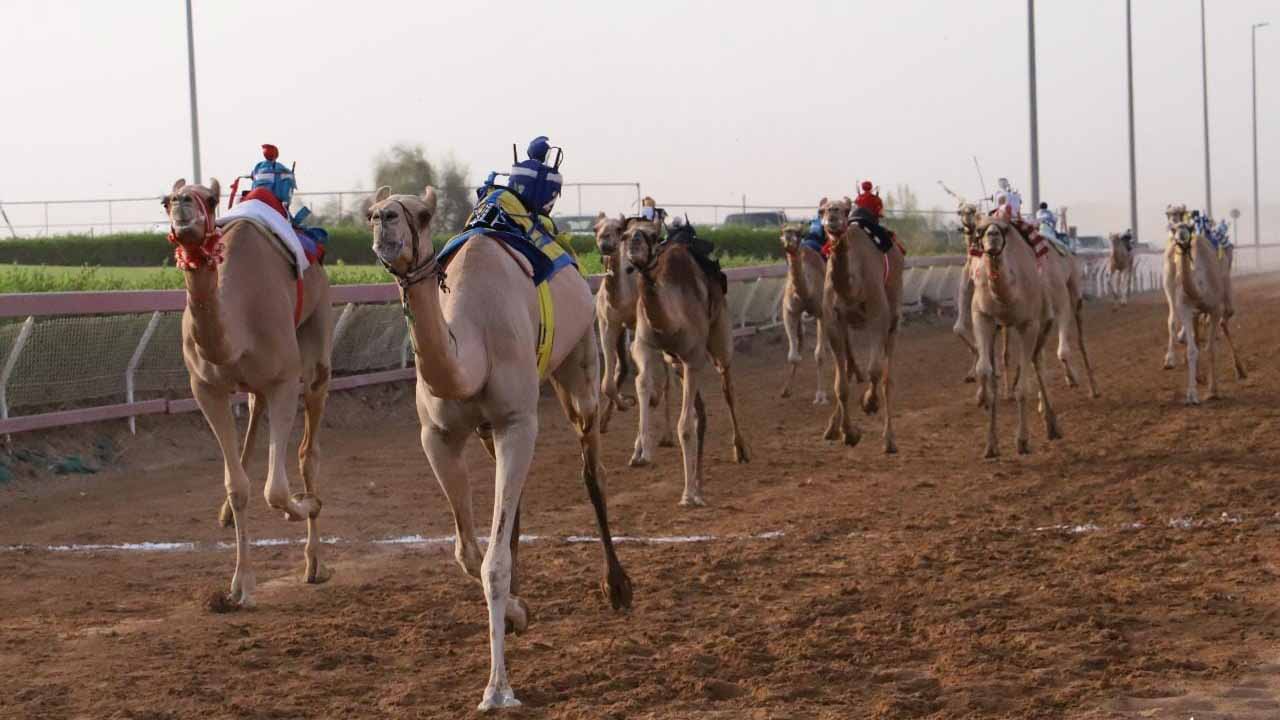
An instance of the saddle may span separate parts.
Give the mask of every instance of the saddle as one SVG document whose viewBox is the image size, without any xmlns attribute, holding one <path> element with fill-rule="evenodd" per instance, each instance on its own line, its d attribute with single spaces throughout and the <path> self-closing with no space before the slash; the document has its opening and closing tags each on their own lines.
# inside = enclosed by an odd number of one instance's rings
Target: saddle
<svg viewBox="0 0 1280 720">
<path fill-rule="evenodd" d="M 854 209 L 850 216 L 850 220 L 870 236 L 876 248 L 883 253 L 887 254 L 896 246 L 906 255 L 906 249 L 897 241 L 896 236 L 892 231 L 880 224 L 873 211 L 859 207 Z"/>
<path fill-rule="evenodd" d="M 714 245 L 709 241 L 699 238 L 693 225 L 687 223 L 670 229 L 664 243 L 680 244 L 687 247 L 695 261 L 709 280 L 717 283 L 727 297 L 728 291 L 728 280 L 718 261 L 711 256 L 715 249 Z"/>
</svg>

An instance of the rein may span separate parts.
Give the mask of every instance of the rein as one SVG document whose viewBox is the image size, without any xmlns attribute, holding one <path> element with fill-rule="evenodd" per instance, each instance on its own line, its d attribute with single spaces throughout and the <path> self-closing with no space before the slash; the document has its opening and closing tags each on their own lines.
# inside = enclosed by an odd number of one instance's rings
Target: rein
<svg viewBox="0 0 1280 720">
<path fill-rule="evenodd" d="M 399 271 L 389 262 L 378 255 L 379 261 L 389 273 L 394 276 L 402 290 L 406 290 L 410 287 L 430 277 L 435 277 L 441 291 L 448 292 L 445 270 L 438 263 L 434 252 L 424 260 L 419 257 L 420 233 L 415 216 L 397 199 L 394 203 L 399 206 L 411 233 L 411 260 L 409 269 L 403 273 Z"/>
</svg>

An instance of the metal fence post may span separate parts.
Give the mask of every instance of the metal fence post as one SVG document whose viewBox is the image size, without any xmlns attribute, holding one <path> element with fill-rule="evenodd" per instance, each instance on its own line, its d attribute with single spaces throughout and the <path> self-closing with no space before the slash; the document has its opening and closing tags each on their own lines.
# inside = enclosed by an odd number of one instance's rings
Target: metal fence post
<svg viewBox="0 0 1280 720">
<path fill-rule="evenodd" d="M 35 321 L 34 316 L 29 316 L 23 324 L 16 339 L 2 370 L 0 370 L 0 418 L 9 419 L 9 407 L 7 391 L 10 378 L 16 366 L 18 359 L 29 339 L 34 327 Z"/>
<path fill-rule="evenodd" d="M 747 321 L 747 314 L 751 307 L 754 297 L 757 293 L 763 278 L 756 278 L 752 284 L 739 315 L 739 327 L 746 327 Z"/>
<path fill-rule="evenodd" d="M 44 225 L 44 236 L 47 237 L 49 236 L 49 202 L 43 203 Z"/>
<path fill-rule="evenodd" d="M 137 368 L 140 363 L 161 318 L 161 312 L 154 311 L 140 338 L 137 346 L 126 368 L 125 379 L 125 386 L 126 402 L 132 404 L 135 399 L 135 376 Z M 128 421 L 131 434 L 136 434 L 136 416 L 129 416 Z"/>
<path fill-rule="evenodd" d="M 109 234 L 114 233 L 113 224 L 113 204 L 112 200 L 106 200 L 108 215 L 108 230 Z"/>
<path fill-rule="evenodd" d="M 354 307 L 354 303 L 347 303 L 340 315 L 335 325 L 331 342 L 331 348 L 336 348 L 346 329 L 349 324 L 352 312 Z"/>
</svg>

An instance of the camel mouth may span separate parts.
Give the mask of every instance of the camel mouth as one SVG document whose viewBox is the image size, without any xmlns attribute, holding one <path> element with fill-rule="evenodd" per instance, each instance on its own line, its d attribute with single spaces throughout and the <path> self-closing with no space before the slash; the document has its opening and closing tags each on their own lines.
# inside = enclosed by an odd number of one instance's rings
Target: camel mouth
<svg viewBox="0 0 1280 720">
<path fill-rule="evenodd" d="M 389 241 L 375 237 L 372 249 L 376 257 L 384 264 L 389 265 L 395 263 L 400 257 L 404 244 L 393 241 Z"/>
</svg>

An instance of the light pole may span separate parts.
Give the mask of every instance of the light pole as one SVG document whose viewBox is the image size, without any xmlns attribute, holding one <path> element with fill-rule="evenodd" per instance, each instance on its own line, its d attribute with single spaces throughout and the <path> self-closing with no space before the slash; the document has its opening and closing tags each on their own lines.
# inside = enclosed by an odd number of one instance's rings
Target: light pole
<svg viewBox="0 0 1280 720">
<path fill-rule="evenodd" d="M 1031 209 L 1038 208 L 1040 200 L 1039 183 L 1038 134 L 1037 105 L 1036 66 L 1034 9 L 1034 0 L 1028 0 L 1028 14 L 1029 82 L 1030 110 L 1030 151 L 1031 173 Z"/>
<path fill-rule="evenodd" d="M 1257 134 L 1257 108 L 1256 49 L 1256 29 L 1268 26 L 1270 22 L 1262 22 L 1251 25 L 1252 96 L 1252 136 L 1253 158 L 1253 225 L 1255 240 L 1255 258 L 1260 259 L 1260 223 L 1258 165 Z"/>
<path fill-rule="evenodd" d="M 1206 194 L 1205 207 L 1205 212 L 1209 217 L 1213 217 L 1212 204 L 1210 161 L 1209 115 L 1207 80 L 1207 53 L 1205 19 L 1205 9 L 1204 0 L 1200 0 L 1201 27 L 1202 41 L 1202 73 L 1203 107 L 1204 145 L 1205 169 L 1205 190 Z"/>
<path fill-rule="evenodd" d="M 1136 242 L 1139 236 L 1138 227 L 1136 181 L 1136 166 L 1134 104 L 1133 62 L 1132 45 L 1131 0 L 1126 0 L 1126 42 L 1128 105 L 1129 171 L 1130 197 L 1130 229 Z"/>
<path fill-rule="evenodd" d="M 188 51 L 190 110 L 194 182 L 201 185 L 202 179 L 200 157 L 198 115 L 193 37 L 193 28 L 191 0 L 186 0 L 187 39 Z"/>
</svg>

